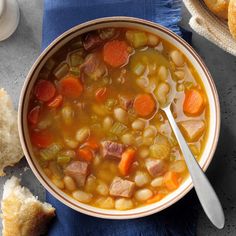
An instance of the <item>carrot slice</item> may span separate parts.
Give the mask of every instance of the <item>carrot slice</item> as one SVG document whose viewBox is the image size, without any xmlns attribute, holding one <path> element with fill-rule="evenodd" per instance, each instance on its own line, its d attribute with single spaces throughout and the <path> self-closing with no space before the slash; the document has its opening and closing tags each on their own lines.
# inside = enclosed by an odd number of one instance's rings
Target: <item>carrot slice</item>
<svg viewBox="0 0 236 236">
<path fill-rule="evenodd" d="M 95 92 L 95 97 L 98 102 L 104 102 L 107 98 L 108 92 L 107 94 L 107 89 L 108 88 L 105 87 L 97 89 L 96 94 Z"/>
<path fill-rule="evenodd" d="M 135 98 L 133 105 L 135 110 L 138 115 L 145 117 L 149 115 L 154 111 L 156 104 L 154 100 L 151 95 L 147 94 L 140 94 Z"/>
<path fill-rule="evenodd" d="M 105 44 L 103 50 L 103 58 L 106 63 L 113 67 L 119 67 L 123 65 L 127 62 L 129 56 L 128 49 L 128 45 L 125 41 L 113 40 L 114 41 L 110 41 Z"/>
<path fill-rule="evenodd" d="M 95 151 L 99 149 L 99 145 L 97 141 L 94 137 L 89 137 L 89 138 L 84 145 L 85 146 L 89 147 L 94 150 L 95 150 Z"/>
<path fill-rule="evenodd" d="M 48 107 L 53 108 L 57 108 L 61 106 L 63 101 L 63 99 L 62 95 L 57 95 L 59 96 L 56 96 L 53 100 L 48 103 Z"/>
<path fill-rule="evenodd" d="M 179 177 L 177 173 L 175 172 L 170 171 L 168 172 L 164 175 L 164 181 L 165 185 L 167 188 L 167 189 L 172 191 L 173 190 L 177 189 L 179 186 L 178 177 Z"/>
<path fill-rule="evenodd" d="M 79 158 L 85 161 L 90 162 L 92 160 L 93 156 L 93 155 L 92 151 L 88 148 L 84 147 L 85 148 L 81 148 L 78 150 L 78 154 Z"/>
<path fill-rule="evenodd" d="M 38 131 L 40 132 L 33 131 L 31 134 L 31 140 L 33 144 L 34 145 L 40 148 L 45 148 L 49 146 L 51 143 L 52 145 L 53 140 L 53 136 L 52 135 L 49 131 L 45 130 L 43 131 Z"/>
<path fill-rule="evenodd" d="M 46 102 L 53 98 L 56 92 L 56 89 L 52 82 L 45 80 L 39 80 L 35 87 L 35 96 L 41 101 Z"/>
<path fill-rule="evenodd" d="M 200 115 L 203 111 L 205 107 L 205 103 L 203 94 L 198 90 L 196 89 L 190 89 L 185 92 L 185 97 L 183 105 L 183 110 L 185 114 L 191 116 L 195 116 Z"/>
<path fill-rule="evenodd" d="M 148 205 L 149 204 L 160 201 L 165 195 L 160 193 L 157 194 L 147 200 Z"/>
<path fill-rule="evenodd" d="M 28 121 L 32 124 L 34 125 L 38 123 L 39 119 L 40 111 L 40 106 L 36 106 L 29 112 L 28 117 Z"/>
<path fill-rule="evenodd" d="M 131 149 L 128 149 L 124 152 L 122 154 L 121 160 L 118 166 L 118 168 L 121 174 L 124 175 L 124 176 L 129 174 L 129 171 L 131 166 L 134 161 L 135 157 L 135 152 L 136 154 L 135 150 L 130 148 Z"/>
<path fill-rule="evenodd" d="M 83 90 L 83 86 L 79 78 L 71 75 L 67 77 L 61 80 L 60 79 L 59 86 L 61 94 L 69 98 L 75 99 L 79 97 L 80 97 L 81 94 Z"/>
</svg>

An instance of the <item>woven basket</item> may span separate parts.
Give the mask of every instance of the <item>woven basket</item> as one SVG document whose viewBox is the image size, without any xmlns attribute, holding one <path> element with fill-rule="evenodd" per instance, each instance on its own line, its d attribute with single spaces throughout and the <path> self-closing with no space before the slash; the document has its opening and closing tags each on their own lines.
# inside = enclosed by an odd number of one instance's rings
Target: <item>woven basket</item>
<svg viewBox="0 0 236 236">
<path fill-rule="evenodd" d="M 227 21 L 222 20 L 217 17 L 210 11 L 208 9 L 202 0 L 183 0 L 184 3 L 186 7 L 192 16 L 189 22 L 190 25 L 193 30 L 218 46 L 224 50 L 230 53 L 235 56 L 236 56 L 236 40 L 232 37 L 228 28 Z"/>
</svg>

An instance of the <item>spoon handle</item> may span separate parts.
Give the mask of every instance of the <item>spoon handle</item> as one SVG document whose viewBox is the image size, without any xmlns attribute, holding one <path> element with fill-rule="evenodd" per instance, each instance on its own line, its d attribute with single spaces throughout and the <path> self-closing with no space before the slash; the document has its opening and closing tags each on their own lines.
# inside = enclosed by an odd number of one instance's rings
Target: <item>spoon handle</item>
<svg viewBox="0 0 236 236">
<path fill-rule="evenodd" d="M 191 152 L 183 136 L 176 123 L 169 106 L 163 109 L 168 118 L 173 131 L 179 144 L 186 162 L 188 168 L 198 197 L 203 208 L 206 214 L 210 220 L 216 227 L 220 229 L 224 227 L 225 219 L 223 210 L 220 202 L 214 190 L 209 181 Z"/>
</svg>

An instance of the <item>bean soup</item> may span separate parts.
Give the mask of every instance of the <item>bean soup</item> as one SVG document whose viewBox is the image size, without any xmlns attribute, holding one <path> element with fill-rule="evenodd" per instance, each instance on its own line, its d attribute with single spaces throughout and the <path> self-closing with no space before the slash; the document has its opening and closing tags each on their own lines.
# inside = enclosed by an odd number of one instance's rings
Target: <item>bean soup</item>
<svg viewBox="0 0 236 236">
<path fill-rule="evenodd" d="M 159 201 L 167 195 L 178 188 L 188 175 L 187 168 L 178 144 L 165 115 L 159 108 L 167 103 L 169 96 L 175 96 L 171 108 L 175 118 L 195 157 L 199 159 L 206 143 L 209 120 L 209 112 L 207 96 L 198 74 L 195 69 L 184 55 L 172 45 L 155 35 L 140 30 L 125 28 L 106 28 L 87 33 L 72 40 L 64 46 L 49 59 L 40 72 L 32 92 L 28 109 L 28 127 L 34 154 L 45 173 L 55 185 L 76 200 L 96 207 L 108 209 L 127 210 L 153 203 Z"/>
</svg>

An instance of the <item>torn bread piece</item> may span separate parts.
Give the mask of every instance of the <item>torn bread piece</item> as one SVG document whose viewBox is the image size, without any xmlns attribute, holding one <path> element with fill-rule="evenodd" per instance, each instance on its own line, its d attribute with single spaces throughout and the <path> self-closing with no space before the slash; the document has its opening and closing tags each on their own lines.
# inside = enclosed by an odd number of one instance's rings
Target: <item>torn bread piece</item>
<svg viewBox="0 0 236 236">
<path fill-rule="evenodd" d="M 7 180 L 4 186 L 3 196 L 1 204 L 3 228 L 2 236 L 35 236 L 44 235 L 48 229 L 48 225 L 50 221 L 55 215 L 55 209 L 50 204 L 41 202 L 35 197 L 32 194 L 26 187 L 22 187 L 18 178 L 13 176 L 11 179 Z"/>
<path fill-rule="evenodd" d="M 212 12 L 217 16 L 222 19 L 227 20 L 228 18 L 228 10 L 229 0 L 204 0 L 204 1 L 206 5 L 209 9 Z"/>
<path fill-rule="evenodd" d="M 228 25 L 231 33 L 234 38 L 236 39 L 236 0 L 230 0 L 228 12 Z"/>
<path fill-rule="evenodd" d="M 17 113 L 14 109 L 11 98 L 10 97 L 5 90 L 1 88 L 0 91 L 0 176 L 6 175 L 5 174 L 3 169 L 7 166 L 12 166 L 20 160 L 23 156 L 23 154 L 19 139 L 18 131 L 17 126 Z"/>
</svg>

